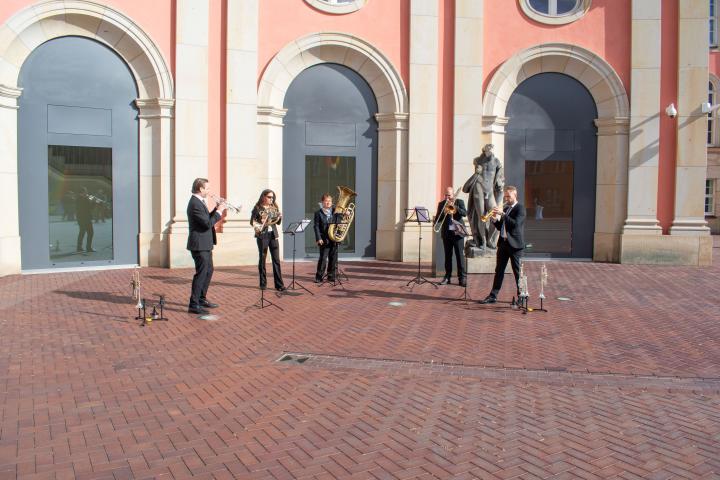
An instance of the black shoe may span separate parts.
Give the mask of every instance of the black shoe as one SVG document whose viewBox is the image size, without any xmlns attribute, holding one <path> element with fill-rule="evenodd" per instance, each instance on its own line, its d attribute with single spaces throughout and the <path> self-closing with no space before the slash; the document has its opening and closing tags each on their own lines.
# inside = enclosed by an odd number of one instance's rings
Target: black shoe
<svg viewBox="0 0 720 480">
<path fill-rule="evenodd" d="M 322 278 L 315 278 L 314 283 L 318 284 L 322 283 Z"/>
<path fill-rule="evenodd" d="M 462 278 L 460 279 L 459 280 L 459 284 L 461 287 L 465 287 L 467 286 L 466 279 Z"/>
<path fill-rule="evenodd" d="M 262 290 L 265 290 L 267 288 L 266 285 L 261 285 L 258 287 Z"/>
<path fill-rule="evenodd" d="M 283 292 L 287 290 L 288 289 L 284 286 L 280 286 L 282 287 L 276 287 L 276 290 L 279 292 Z"/>
<path fill-rule="evenodd" d="M 213 303 L 206 300 L 200 300 L 200 306 L 207 309 L 215 308 L 219 307 L 219 304 Z"/>
<path fill-rule="evenodd" d="M 440 283 L 439 281 L 439 285 L 445 285 L 450 284 L 450 278 L 446 277 L 444 277 Z"/>
<path fill-rule="evenodd" d="M 190 306 L 188 309 L 188 313 L 195 314 L 207 314 L 210 312 L 207 310 L 199 306 L 195 307 L 196 306 Z"/>
<path fill-rule="evenodd" d="M 481 304 L 493 304 L 497 302 L 496 298 L 494 296 L 490 295 L 487 296 L 487 297 L 479 302 Z"/>
</svg>

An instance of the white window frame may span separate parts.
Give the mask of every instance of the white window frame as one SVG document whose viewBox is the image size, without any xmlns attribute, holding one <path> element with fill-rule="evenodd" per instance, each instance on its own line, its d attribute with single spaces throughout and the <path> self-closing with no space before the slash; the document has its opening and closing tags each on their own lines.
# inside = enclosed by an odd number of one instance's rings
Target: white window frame
<svg viewBox="0 0 720 480">
<path fill-rule="evenodd" d="M 718 48 L 718 0 L 709 0 L 709 44 L 710 48 Z"/>
<path fill-rule="evenodd" d="M 530 6 L 529 0 L 518 0 L 520 7 L 526 16 L 540 23 L 552 25 L 561 25 L 571 23 L 583 17 L 589 9 L 591 4 L 591 0 L 578 0 L 575 8 L 570 12 L 560 15 L 545 14 L 537 11 Z M 549 11 L 553 11 L 553 4 L 556 10 L 557 0 L 547 0 L 550 2 L 549 7 Z"/>
<path fill-rule="evenodd" d="M 337 0 L 305 0 L 306 3 L 316 9 L 327 13 L 336 14 L 347 14 L 355 12 L 365 6 L 369 0 L 354 0 L 347 2 L 337 3 Z"/>
<path fill-rule="evenodd" d="M 710 138 L 710 142 L 706 144 L 710 147 L 715 147 L 720 145 L 720 138 L 718 124 L 720 119 L 718 110 L 708 113 L 708 131 Z M 712 105 L 717 104 L 720 100 L 720 79 L 713 74 L 709 74 L 708 91 L 708 102 Z"/>
<path fill-rule="evenodd" d="M 716 179 L 708 178 L 706 180 L 704 200 L 705 202 L 705 216 L 715 216 L 715 199 Z"/>
</svg>

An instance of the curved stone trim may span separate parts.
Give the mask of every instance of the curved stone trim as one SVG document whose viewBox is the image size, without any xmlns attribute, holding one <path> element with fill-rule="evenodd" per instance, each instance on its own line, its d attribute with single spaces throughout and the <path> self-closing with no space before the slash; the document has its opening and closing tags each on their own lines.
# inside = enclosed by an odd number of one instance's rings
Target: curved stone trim
<svg viewBox="0 0 720 480">
<path fill-rule="evenodd" d="M 537 45 L 520 52 L 506 61 L 494 74 L 487 87 L 483 107 L 483 116 L 504 116 L 509 98 L 521 82 L 535 75 L 548 72 L 563 73 L 576 79 L 586 87 L 593 97 L 597 106 L 599 118 L 608 117 L 629 117 L 629 101 L 624 87 L 618 75 L 606 61 L 592 52 L 581 47 L 564 44 L 553 43 Z"/>
<path fill-rule="evenodd" d="M 540 23 L 551 25 L 562 25 L 571 23 L 583 17 L 589 9 L 591 4 L 591 0 L 580 0 L 580 1 L 574 10 L 569 13 L 554 16 L 552 15 L 544 14 L 535 10 L 528 4 L 528 0 L 518 0 L 520 6 L 524 14 L 528 17 Z"/>
<path fill-rule="evenodd" d="M 333 32 L 323 32 L 305 36 L 287 45 L 272 60 L 263 73 L 258 92 L 258 104 L 282 108 L 285 94 L 292 80 L 301 72 L 307 68 L 320 63 L 334 63 L 346 66 L 355 71 L 367 81 L 375 95 L 378 105 L 378 111 L 382 113 L 406 112 L 407 94 L 402 79 L 389 60 L 376 48 L 364 40 L 348 34 Z"/>
<path fill-rule="evenodd" d="M 345 14 L 352 13 L 364 7 L 368 0 L 354 0 L 348 3 L 336 4 L 332 4 L 322 0 L 306 0 L 304 1 L 316 9 L 327 13 L 336 14 Z"/>
<path fill-rule="evenodd" d="M 137 82 L 140 98 L 174 98 L 174 90 L 170 71 L 160 51 L 147 34 L 129 18 L 110 7 L 86 0 L 47 0 L 23 9 L 11 17 L 0 29 L 0 84 L 16 86 L 20 68 L 29 54 L 39 45 L 49 40 L 64 36 L 81 36 L 93 39 L 107 45 L 123 58 L 131 70 Z"/>
</svg>

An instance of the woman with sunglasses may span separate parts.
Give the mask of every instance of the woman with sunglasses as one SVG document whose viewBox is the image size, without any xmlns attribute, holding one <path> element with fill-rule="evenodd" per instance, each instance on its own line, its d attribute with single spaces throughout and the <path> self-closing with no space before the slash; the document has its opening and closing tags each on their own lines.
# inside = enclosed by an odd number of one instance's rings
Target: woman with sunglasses
<svg viewBox="0 0 720 480">
<path fill-rule="evenodd" d="M 280 291 L 287 290 L 283 282 L 279 254 L 279 245 L 278 240 L 279 236 L 277 226 L 280 222 L 282 218 L 279 206 L 276 202 L 276 196 L 273 190 L 269 189 L 264 189 L 252 211 L 250 223 L 255 230 L 257 244 L 259 255 L 259 261 L 258 266 L 260 281 L 260 288 L 265 289 L 267 284 L 265 263 L 266 265 L 267 252 L 269 247 L 271 256 L 275 290 Z"/>
</svg>

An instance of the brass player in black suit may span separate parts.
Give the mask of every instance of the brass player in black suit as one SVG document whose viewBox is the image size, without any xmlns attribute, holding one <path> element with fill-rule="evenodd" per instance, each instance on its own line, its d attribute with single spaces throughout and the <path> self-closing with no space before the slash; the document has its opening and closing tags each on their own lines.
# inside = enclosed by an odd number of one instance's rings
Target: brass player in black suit
<svg viewBox="0 0 720 480">
<path fill-rule="evenodd" d="M 195 264 L 195 274 L 193 278 L 191 293 L 188 310 L 189 313 L 200 314 L 208 313 L 207 308 L 214 308 L 218 305 L 209 301 L 206 296 L 213 272 L 212 250 L 217 241 L 214 226 L 221 218 L 225 208 L 224 204 L 218 205 L 210 212 L 207 206 L 206 199 L 210 189 L 208 180 L 204 178 L 196 178 L 192 186 L 192 195 L 188 204 L 187 213 L 189 228 L 189 235 L 186 248 L 190 250 Z"/>
<path fill-rule="evenodd" d="M 452 187 L 447 187 L 445 195 L 445 200 L 439 202 L 435 218 L 439 219 L 445 209 L 452 213 L 446 215 L 440 230 L 444 248 L 445 264 L 445 275 L 440 285 L 450 284 L 452 273 L 452 256 L 454 251 L 457 266 L 459 285 L 466 286 L 466 277 L 464 255 L 464 243 L 465 235 L 459 233 L 457 229 L 462 228 L 463 233 L 465 231 L 463 222 L 463 218 L 467 215 L 466 207 L 462 199 L 455 198 Z M 457 226 L 458 222 L 461 226 Z"/>
<path fill-rule="evenodd" d="M 334 212 L 335 208 L 332 203 L 333 199 L 329 193 L 324 193 L 321 199 L 322 207 L 315 212 L 313 224 L 316 241 L 319 248 L 319 256 L 315 278 L 315 283 L 321 283 L 327 263 L 327 271 L 328 281 L 335 282 L 335 267 L 337 252 L 337 243 L 331 240 L 328 234 L 330 223 L 335 217 Z"/>
<path fill-rule="evenodd" d="M 286 291 L 282 278 L 278 240 L 279 236 L 277 225 L 281 222 L 282 214 L 276 201 L 276 197 L 275 192 L 269 189 L 265 189 L 261 193 L 257 203 L 252 210 L 250 223 L 255 230 L 256 239 L 259 255 L 258 269 L 259 271 L 260 288 L 265 290 L 267 282 L 265 265 L 268 251 L 269 248 L 272 262 L 274 284 L 276 291 Z"/>
<path fill-rule="evenodd" d="M 498 242 L 496 270 L 492 289 L 490 293 L 481 303 L 495 303 L 503 282 L 504 274 L 509 259 L 515 279 L 515 286 L 519 297 L 518 285 L 520 269 L 520 263 L 525 246 L 524 235 L 524 227 L 526 216 L 526 208 L 517 201 L 517 189 L 513 186 L 506 186 L 504 190 L 504 208 L 496 207 L 492 209 L 492 222 L 500 234 Z"/>
</svg>

